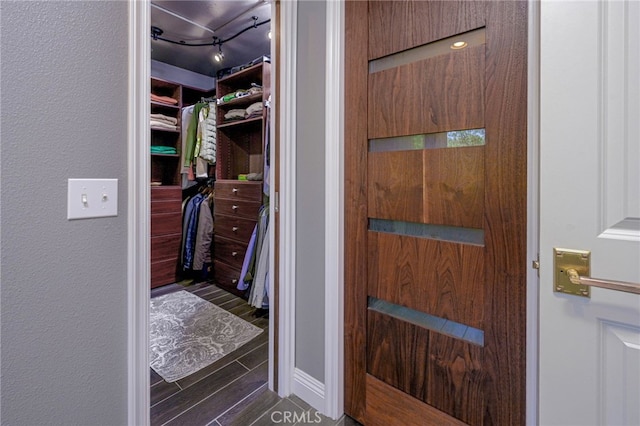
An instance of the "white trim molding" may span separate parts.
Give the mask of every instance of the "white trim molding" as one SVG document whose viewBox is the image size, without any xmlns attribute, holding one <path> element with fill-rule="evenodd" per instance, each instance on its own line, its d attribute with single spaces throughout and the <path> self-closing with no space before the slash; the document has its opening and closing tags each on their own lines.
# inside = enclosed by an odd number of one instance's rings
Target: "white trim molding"
<svg viewBox="0 0 640 426">
<path fill-rule="evenodd" d="M 540 2 L 529 2 L 528 11 L 528 78 L 527 109 L 528 113 L 527 134 L 527 209 L 528 213 L 527 224 L 527 264 L 531 266 L 533 261 L 539 261 L 539 201 L 540 155 L 539 150 L 540 116 L 539 112 L 540 104 Z M 538 425 L 538 355 L 539 305 L 538 301 L 539 283 L 538 271 L 533 268 L 528 268 L 527 281 L 526 372 L 526 425 Z"/>
<path fill-rule="evenodd" d="M 270 47 L 271 53 L 271 94 L 269 98 L 269 106 L 271 110 L 269 125 L 269 139 L 272 148 L 276 139 L 276 127 L 275 123 L 278 118 L 274 112 L 276 108 L 278 88 L 278 83 L 276 77 L 279 58 L 276 57 L 278 35 L 271 38 Z M 275 369 L 275 334 L 276 321 L 273 306 L 269 314 L 268 360 L 268 389 L 274 392 L 274 385 L 277 379 L 274 375 Z M 271 166 L 269 170 L 268 182 L 270 182 L 269 189 L 269 198 L 270 202 L 269 211 L 270 218 L 276 218 L 279 210 L 277 206 L 279 194 L 276 194 L 275 176 L 276 167 Z M 275 263 L 276 243 L 275 238 L 275 227 L 270 225 L 268 238 L 269 244 L 269 271 L 275 271 L 277 266 Z M 270 9 L 274 32 L 278 34 L 280 23 L 276 19 L 276 2 L 271 2 Z M 269 160 L 271 165 L 276 165 L 280 162 L 276 159 L 277 154 L 275 149 L 271 148 L 269 152 Z M 268 295 L 275 295 L 275 289 L 274 274 L 272 274 L 268 284 Z"/>
<path fill-rule="evenodd" d="M 281 256 L 279 268 L 279 297 L 278 394 L 282 397 L 289 396 L 292 392 L 295 362 L 295 319 L 296 235 L 296 140 L 296 86 L 297 12 L 297 0 L 281 2 L 281 19 L 279 31 L 281 57 L 279 59 L 281 81 L 287 83 L 280 85 L 280 99 L 275 100 L 280 104 L 280 148 L 279 159 L 280 171 L 279 218 L 280 229 L 279 244 Z"/>
<path fill-rule="evenodd" d="M 145 426 L 150 424 L 149 410 L 150 402 L 148 339 L 148 315 L 150 291 L 150 224 L 149 220 L 150 192 L 148 180 L 150 166 L 149 151 L 150 132 L 147 120 L 150 112 L 148 98 L 150 91 L 150 15 L 149 0 L 129 0 L 129 58 L 128 81 L 128 181 L 127 238 L 128 262 L 127 266 L 128 320 L 128 425 L 133 426 Z"/>
<path fill-rule="evenodd" d="M 295 368 L 293 376 L 293 388 L 292 390 L 295 395 L 299 397 L 321 413 L 322 413 L 325 405 L 325 385 L 318 380 L 301 370 Z"/>
<path fill-rule="evenodd" d="M 344 1 L 328 1 L 326 13 L 325 130 L 325 307 L 325 352 L 324 356 L 325 374 L 325 388 L 323 409 L 317 409 L 332 419 L 338 419 L 344 412 L 344 191 L 344 60 Z"/>
</svg>

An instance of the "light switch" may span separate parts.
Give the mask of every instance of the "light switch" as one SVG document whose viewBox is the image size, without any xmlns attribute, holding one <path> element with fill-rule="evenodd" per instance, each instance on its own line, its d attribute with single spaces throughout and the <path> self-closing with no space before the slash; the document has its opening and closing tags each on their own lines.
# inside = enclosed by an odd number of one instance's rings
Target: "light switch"
<svg viewBox="0 0 640 426">
<path fill-rule="evenodd" d="M 67 219 L 78 219 L 117 216 L 117 207 L 118 195 L 117 191 L 118 183 L 118 179 L 68 179 L 68 212 Z"/>
</svg>

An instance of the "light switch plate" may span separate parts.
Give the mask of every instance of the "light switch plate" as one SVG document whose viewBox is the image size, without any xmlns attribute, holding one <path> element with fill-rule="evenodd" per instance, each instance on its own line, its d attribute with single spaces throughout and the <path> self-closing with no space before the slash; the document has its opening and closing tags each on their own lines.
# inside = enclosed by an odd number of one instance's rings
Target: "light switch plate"
<svg viewBox="0 0 640 426">
<path fill-rule="evenodd" d="M 68 179 L 68 210 L 67 219 L 79 219 L 103 217 L 117 216 L 118 188 L 118 179 Z"/>
</svg>

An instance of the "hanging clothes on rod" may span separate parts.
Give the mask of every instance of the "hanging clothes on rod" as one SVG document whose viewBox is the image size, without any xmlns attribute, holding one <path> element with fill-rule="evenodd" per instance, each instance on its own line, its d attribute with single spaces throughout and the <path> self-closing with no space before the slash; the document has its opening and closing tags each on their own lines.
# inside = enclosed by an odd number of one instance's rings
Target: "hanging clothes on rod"
<svg viewBox="0 0 640 426">
<path fill-rule="evenodd" d="M 266 113 L 264 152 L 264 176 L 262 188 L 264 203 L 259 210 L 258 221 L 255 227 L 246 252 L 237 289 L 247 291 L 247 298 L 250 305 L 260 309 L 269 309 L 269 285 L 270 281 L 269 266 L 269 194 L 270 190 L 269 175 L 270 161 L 269 157 L 270 151 L 270 99 L 265 103 Z"/>
<path fill-rule="evenodd" d="M 188 180 L 194 181 L 198 178 L 207 178 L 209 165 L 215 165 L 216 161 L 217 142 L 216 127 L 216 103 L 215 98 L 202 98 L 201 101 L 192 106 L 192 110 L 189 117 L 183 116 L 183 125 L 187 125 L 186 131 L 183 127 L 183 133 L 185 136 L 183 166 L 186 170 L 188 174 Z"/>
<path fill-rule="evenodd" d="M 202 185 L 199 189 L 193 196 L 185 198 L 183 202 L 183 234 L 181 250 L 181 262 L 183 272 L 192 272 L 206 277 L 208 268 L 211 263 L 211 247 L 213 243 L 213 233 L 214 229 L 213 212 L 213 208 L 214 192 L 212 187 L 213 183 L 213 179 L 209 179 L 206 185 Z"/>
<path fill-rule="evenodd" d="M 246 251 L 239 282 L 237 286 L 237 290 L 247 291 L 248 304 L 257 308 L 266 309 L 269 307 L 268 295 L 269 277 L 269 241 L 268 235 L 269 215 L 269 204 L 264 204 L 260 209 L 257 223 Z"/>
</svg>

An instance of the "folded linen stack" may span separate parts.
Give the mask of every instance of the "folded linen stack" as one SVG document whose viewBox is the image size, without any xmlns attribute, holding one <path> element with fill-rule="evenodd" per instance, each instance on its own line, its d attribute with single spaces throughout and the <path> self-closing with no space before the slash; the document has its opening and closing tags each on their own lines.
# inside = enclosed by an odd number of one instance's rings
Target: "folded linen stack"
<svg viewBox="0 0 640 426">
<path fill-rule="evenodd" d="M 237 91 L 227 94 L 217 99 L 217 104 L 220 105 L 224 104 L 228 102 L 248 96 L 252 95 L 261 94 L 263 91 L 263 87 L 255 83 L 252 83 L 251 87 L 248 89 L 237 90 Z"/>
<path fill-rule="evenodd" d="M 246 110 L 246 117 L 247 119 L 251 118 L 260 117 L 262 116 L 263 108 L 263 103 L 261 102 L 256 102 L 249 106 Z"/>
<path fill-rule="evenodd" d="M 232 121 L 241 120 L 245 119 L 246 114 L 246 110 L 244 109 L 233 109 L 229 111 L 224 115 L 225 122 L 226 121 Z"/>
<path fill-rule="evenodd" d="M 224 116 L 225 123 L 226 122 L 262 117 L 263 107 L 263 102 L 255 102 L 246 109 L 233 109 L 227 112 Z"/>
<path fill-rule="evenodd" d="M 151 93 L 151 101 L 156 102 L 167 104 L 174 105 L 178 104 L 178 100 L 170 97 L 168 96 L 164 96 L 158 95 Z"/>
<path fill-rule="evenodd" d="M 177 130 L 177 118 L 168 116 L 161 114 L 156 114 L 152 113 L 150 116 L 150 125 L 153 127 L 171 130 Z"/>
<path fill-rule="evenodd" d="M 177 154 L 177 150 L 175 147 L 152 145 L 150 148 L 152 154 Z"/>
</svg>

